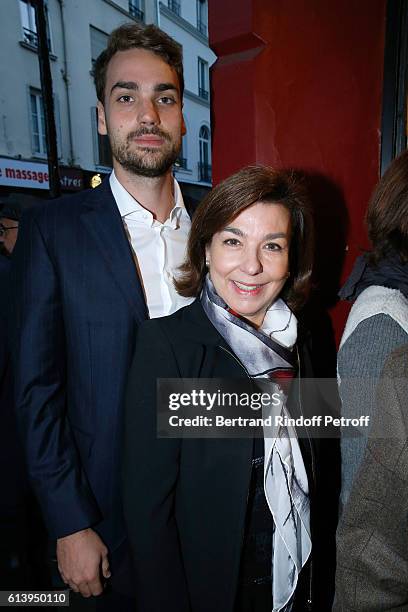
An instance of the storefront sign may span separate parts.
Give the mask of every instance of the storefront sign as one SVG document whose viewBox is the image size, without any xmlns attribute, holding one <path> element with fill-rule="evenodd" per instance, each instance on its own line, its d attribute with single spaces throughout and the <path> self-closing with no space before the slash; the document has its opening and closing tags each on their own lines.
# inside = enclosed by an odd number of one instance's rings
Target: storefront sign
<svg viewBox="0 0 408 612">
<path fill-rule="evenodd" d="M 76 169 L 67 167 L 59 167 L 60 182 L 62 190 L 75 191 L 80 190 L 84 188 L 83 178 L 83 174 L 81 170 Z"/>
<path fill-rule="evenodd" d="M 26 162 L 4 158 L 0 158 L 0 186 L 19 187 L 33 189 L 49 189 L 48 165 L 42 163 Z M 61 187 L 63 190 L 76 191 L 83 189 L 83 179 L 81 171 L 73 168 L 59 167 Z"/>
</svg>

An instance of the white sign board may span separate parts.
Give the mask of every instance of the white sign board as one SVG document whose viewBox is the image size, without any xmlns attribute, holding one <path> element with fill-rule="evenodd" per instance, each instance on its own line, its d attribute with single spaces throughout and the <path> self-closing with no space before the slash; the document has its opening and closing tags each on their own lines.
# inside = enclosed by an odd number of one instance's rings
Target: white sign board
<svg viewBox="0 0 408 612">
<path fill-rule="evenodd" d="M 4 158 L 0 158 L 0 186 L 23 187 L 33 189 L 49 189 L 48 164 L 25 162 Z"/>
</svg>

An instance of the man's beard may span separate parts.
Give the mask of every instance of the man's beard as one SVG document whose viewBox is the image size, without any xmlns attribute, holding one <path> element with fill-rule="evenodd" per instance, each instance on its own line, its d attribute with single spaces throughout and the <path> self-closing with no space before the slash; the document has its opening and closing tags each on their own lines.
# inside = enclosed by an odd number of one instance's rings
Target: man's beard
<svg viewBox="0 0 408 612">
<path fill-rule="evenodd" d="M 125 142 L 120 141 L 112 134 L 109 135 L 112 154 L 119 164 L 126 170 L 137 175 L 152 178 L 162 176 L 169 170 L 178 158 L 181 148 L 181 135 L 178 141 L 173 141 L 167 133 L 157 128 L 147 129 L 145 127 L 133 132 L 128 135 Z M 132 150 L 131 147 L 133 139 L 140 137 L 145 135 L 153 135 L 158 136 L 164 140 L 164 147 L 138 147 Z"/>
</svg>

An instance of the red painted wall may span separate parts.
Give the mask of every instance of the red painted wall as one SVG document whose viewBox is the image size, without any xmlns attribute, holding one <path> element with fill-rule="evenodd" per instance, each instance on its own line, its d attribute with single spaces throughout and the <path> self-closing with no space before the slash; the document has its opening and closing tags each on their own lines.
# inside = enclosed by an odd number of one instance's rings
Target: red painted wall
<svg viewBox="0 0 408 612">
<path fill-rule="evenodd" d="M 380 134 L 386 0 L 209 0 L 210 45 L 219 58 L 212 71 L 213 144 L 213 174 L 216 183 L 246 164 L 263 163 L 279 167 L 294 167 L 306 171 L 310 178 L 315 203 L 318 235 L 317 278 L 326 305 L 332 305 L 340 283 L 350 271 L 353 261 L 367 241 L 363 218 L 369 197 L 379 176 Z M 338 339 L 341 334 L 348 308 L 339 303 L 330 311 Z"/>
</svg>

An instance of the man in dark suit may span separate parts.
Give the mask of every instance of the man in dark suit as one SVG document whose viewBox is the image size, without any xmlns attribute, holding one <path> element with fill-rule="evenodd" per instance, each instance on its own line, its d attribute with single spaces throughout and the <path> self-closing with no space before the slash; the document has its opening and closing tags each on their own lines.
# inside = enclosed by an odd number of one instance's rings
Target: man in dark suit
<svg viewBox="0 0 408 612">
<path fill-rule="evenodd" d="M 181 46 L 153 25 L 127 24 L 114 31 L 95 66 L 95 81 L 98 99 L 98 130 L 110 138 L 114 171 L 98 188 L 48 202 L 24 216 L 15 253 L 15 297 L 18 332 L 14 341 L 17 408 L 30 474 L 51 538 L 55 539 L 58 568 L 64 582 L 85 597 L 102 594 L 106 579 L 111 585 L 97 601 L 98 609 L 125 609 L 132 601 L 123 596 L 120 603 L 107 599 L 121 593 L 130 596 L 131 579 L 120 497 L 119 474 L 123 396 L 138 324 L 145 319 L 171 313 L 189 302 L 177 295 L 171 278 L 182 261 L 190 223 L 178 185 L 172 175 L 172 167 L 178 155 L 185 130 L 182 112 L 183 75 Z"/>
</svg>

